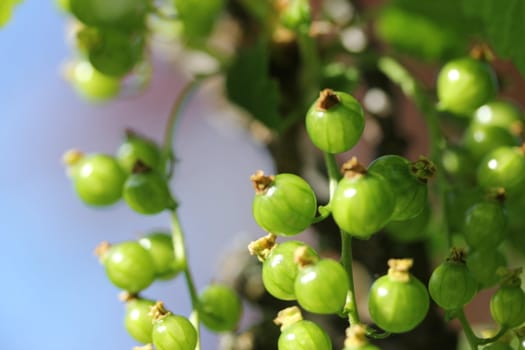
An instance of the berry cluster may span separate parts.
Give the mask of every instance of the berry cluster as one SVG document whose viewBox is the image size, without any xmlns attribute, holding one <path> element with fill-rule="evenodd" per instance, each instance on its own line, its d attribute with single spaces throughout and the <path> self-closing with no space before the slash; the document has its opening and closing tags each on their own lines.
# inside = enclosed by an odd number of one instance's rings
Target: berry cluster
<svg viewBox="0 0 525 350">
<path fill-rule="evenodd" d="M 231 287 L 221 284 L 210 284 L 197 296 L 187 264 L 183 238 L 176 214 L 176 203 L 172 198 L 168 187 L 169 173 L 165 174 L 167 159 L 155 143 L 128 130 L 125 140 L 118 149 L 116 157 L 103 154 L 95 154 L 85 155 L 78 151 L 68 151 L 64 157 L 75 190 L 81 200 L 88 205 L 98 207 L 111 205 L 122 199 L 136 212 L 147 216 L 169 210 L 172 214 L 174 224 L 172 234 L 155 231 L 136 240 L 111 244 L 104 242 L 97 247 L 96 252 L 111 283 L 123 291 L 122 298 L 126 303 L 125 328 L 136 341 L 143 344 L 153 344 L 157 350 L 194 350 L 198 342 L 199 322 L 213 332 L 233 331 L 238 325 L 242 313 L 241 299 Z M 162 302 L 157 302 L 144 298 L 140 294 L 157 280 L 163 281 L 174 279 L 181 273 L 185 275 L 190 291 L 195 315 L 191 322 L 184 316 L 173 314 L 165 309 Z"/>
<path fill-rule="evenodd" d="M 289 173 L 267 176 L 260 170 L 251 177 L 255 190 L 253 213 L 256 222 L 270 234 L 250 244 L 249 251 L 262 261 L 262 280 L 267 291 L 278 299 L 297 302 L 302 309 L 315 314 L 335 314 L 347 316 L 350 324 L 345 349 L 375 349 L 366 340 L 365 335 L 375 339 L 379 334 L 360 321 L 355 296 L 351 264 L 351 238 L 367 239 L 384 229 L 401 241 L 424 239 L 431 212 L 437 204 L 429 201 L 427 183 L 437 170 L 434 163 L 424 157 L 412 162 L 399 155 L 382 155 L 365 167 L 354 157 L 342 165 L 340 176 L 334 155 L 351 150 L 361 137 L 364 127 L 364 115 L 359 102 L 347 93 L 324 89 L 306 114 L 306 130 L 313 144 L 323 151 L 331 183 L 329 203 L 316 209 L 317 201 L 312 187 L 301 177 Z M 495 94 L 494 79 L 487 63 L 468 58 L 452 62 L 443 68 L 438 79 L 439 106 L 453 113 L 471 112 L 473 116 L 461 144 L 450 146 L 444 150 L 438 164 L 447 172 L 449 188 L 459 182 L 464 189 L 479 188 L 470 200 L 461 196 L 461 201 L 469 201 L 461 207 L 454 203 L 455 216 L 459 219 L 458 232 L 453 232 L 455 222 L 450 220 L 450 241 L 462 239 L 469 254 L 462 248 L 453 248 L 448 259 L 433 271 L 427 286 L 409 272 L 413 259 L 389 259 L 389 273 L 373 281 L 368 297 L 368 310 L 373 323 L 388 334 L 409 332 L 420 324 L 426 316 L 430 306 L 430 298 L 453 318 L 459 318 L 465 328 L 473 349 L 483 344 L 500 345 L 497 341 L 501 335 L 525 322 L 525 293 L 520 285 L 519 270 L 507 270 L 504 256 L 496 249 L 507 237 L 508 212 L 513 212 L 505 198 L 524 197 L 525 186 L 520 166 L 525 165 L 522 148 L 479 138 L 474 134 L 473 140 L 480 142 L 482 158 L 474 152 L 464 152 L 478 168 L 472 179 L 458 178 L 466 173 L 451 171 L 451 156 L 444 151 L 457 150 L 463 145 L 475 147 L 465 141 L 473 128 L 498 130 L 509 135 L 515 144 L 517 135 L 510 135 L 524 120 L 511 104 L 500 101 L 488 102 Z M 285 309 L 275 322 L 282 325 L 278 349 L 330 349 L 332 344 L 326 341 L 326 333 L 311 321 L 306 321 Z M 277 237 L 297 235 L 313 224 L 326 219 L 330 214 L 341 231 L 342 239 L 341 262 L 322 256 L 306 243 L 296 240 L 276 242 Z M 473 299 L 479 290 L 500 282 L 500 287 L 491 299 L 491 316 L 501 328 L 497 336 L 487 339 L 478 338 L 471 332 L 462 308 Z M 355 341 L 355 327 L 360 327 L 360 341 Z"/>
</svg>

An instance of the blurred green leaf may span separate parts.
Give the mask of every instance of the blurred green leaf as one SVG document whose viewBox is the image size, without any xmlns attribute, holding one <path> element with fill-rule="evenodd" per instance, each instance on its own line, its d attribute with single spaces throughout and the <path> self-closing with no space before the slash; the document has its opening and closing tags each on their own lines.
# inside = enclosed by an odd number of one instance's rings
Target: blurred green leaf
<svg viewBox="0 0 525 350">
<path fill-rule="evenodd" d="M 264 44 L 260 43 L 253 47 L 246 48 L 240 51 L 232 65 L 227 71 L 226 84 L 228 98 L 251 113 L 253 117 L 268 127 L 275 130 L 280 130 L 283 124 L 278 112 L 279 98 L 279 91 L 277 82 L 270 78 L 268 69 L 269 61 L 267 49 Z"/>
<path fill-rule="evenodd" d="M 13 10 L 15 6 L 16 5 L 22 1 L 20 0 L 0 0 L 0 27 L 4 26 L 10 19 L 12 15 Z"/>
<path fill-rule="evenodd" d="M 376 33 L 396 50 L 423 60 L 432 61 L 446 60 L 464 54 L 468 48 L 469 40 L 478 29 L 478 23 L 465 17 L 462 11 L 461 3 L 456 0 L 429 1 L 409 0 L 395 0 L 388 3 L 379 14 L 376 23 Z"/>
<path fill-rule="evenodd" d="M 483 33 L 488 42 L 500 57 L 512 60 L 524 77 L 525 75 L 525 46 L 522 44 L 525 33 L 525 1 L 521 0 L 462 0 L 464 13 L 483 22 Z"/>
</svg>

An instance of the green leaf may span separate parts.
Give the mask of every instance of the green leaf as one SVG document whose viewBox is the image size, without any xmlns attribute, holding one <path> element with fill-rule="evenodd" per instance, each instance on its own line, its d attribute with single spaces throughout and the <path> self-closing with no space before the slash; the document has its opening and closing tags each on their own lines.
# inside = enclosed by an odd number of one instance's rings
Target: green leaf
<svg viewBox="0 0 525 350">
<path fill-rule="evenodd" d="M 15 6 L 16 5 L 22 1 L 20 0 L 0 0 L 0 27 L 4 26 L 10 19 L 12 15 L 13 10 Z"/>
<path fill-rule="evenodd" d="M 268 53 L 264 44 L 260 43 L 253 47 L 243 49 L 238 55 L 232 65 L 227 71 L 226 84 L 228 98 L 251 113 L 253 117 L 268 127 L 275 130 L 280 130 L 283 125 L 283 121 L 280 117 L 278 110 L 279 100 L 279 91 L 277 82 L 273 80 L 269 77 L 269 62 Z"/>
<path fill-rule="evenodd" d="M 482 25 L 484 37 L 500 57 L 507 59 L 511 59 L 525 77 L 525 48 L 522 43 L 525 32 L 525 1 L 521 0 L 463 0 L 463 9 L 465 14 L 481 21 Z"/>
<path fill-rule="evenodd" d="M 468 48 L 469 40 L 478 29 L 478 23 L 465 17 L 462 11 L 461 3 L 456 0 L 426 1 L 414 0 L 395 0 L 388 3 L 379 13 L 375 26 L 378 36 L 391 45 L 395 50 L 427 61 L 446 60 L 464 54 Z"/>
</svg>

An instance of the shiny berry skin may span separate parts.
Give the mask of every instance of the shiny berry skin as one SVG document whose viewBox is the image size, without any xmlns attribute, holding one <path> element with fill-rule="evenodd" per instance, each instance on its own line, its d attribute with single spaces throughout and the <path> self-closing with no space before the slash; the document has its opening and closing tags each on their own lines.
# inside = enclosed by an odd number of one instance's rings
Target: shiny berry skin
<svg viewBox="0 0 525 350">
<path fill-rule="evenodd" d="M 298 264 L 294 262 L 294 253 L 297 248 L 306 246 L 303 242 L 297 241 L 288 241 L 280 243 L 272 249 L 269 255 L 262 264 L 262 276 L 264 287 L 270 294 L 279 299 L 284 300 L 296 300 L 294 289 L 295 280 L 299 270 Z M 317 254 L 312 248 L 308 247 L 308 255 L 317 256 Z"/>
<path fill-rule="evenodd" d="M 140 160 L 143 164 L 152 169 L 158 169 L 160 165 L 161 156 L 159 147 L 152 141 L 129 131 L 126 136 L 126 140 L 119 146 L 117 153 L 117 158 L 123 169 L 130 173 L 131 173 L 136 162 Z"/>
<path fill-rule="evenodd" d="M 522 149 L 517 147 L 501 147 L 492 151 L 483 158 L 480 163 L 477 170 L 477 179 L 480 186 L 486 189 L 504 188 L 507 194 L 511 194 L 515 191 L 519 191 L 525 188 L 525 177 L 522 175 L 525 174 L 525 157 Z"/>
<path fill-rule="evenodd" d="M 498 126 L 475 124 L 471 124 L 465 131 L 463 136 L 462 143 L 465 148 L 469 153 L 474 161 L 477 163 L 489 152 L 499 147 L 508 146 L 518 146 L 518 139 L 508 130 Z"/>
<path fill-rule="evenodd" d="M 470 247 L 475 248 L 491 247 L 495 249 L 504 239 L 506 234 L 507 220 L 507 216 L 503 207 L 499 202 L 492 200 L 489 200 L 477 203 L 468 209 L 465 214 L 462 230 L 466 241 Z"/>
<path fill-rule="evenodd" d="M 94 102 L 100 102 L 105 101 L 117 96 L 120 92 L 121 84 L 120 80 L 117 78 L 105 75 L 96 70 L 88 61 L 81 61 L 73 64 L 67 78 L 78 93 L 79 94 L 88 100 Z"/>
<path fill-rule="evenodd" d="M 467 268 L 471 271 L 472 275 L 479 284 L 480 288 L 487 288 L 495 285 L 500 280 L 500 276 L 498 276 L 497 271 L 499 268 L 507 266 L 505 256 L 498 250 L 490 246 L 471 251 L 467 256 L 466 261 Z"/>
<path fill-rule="evenodd" d="M 341 311 L 346 301 L 346 297 L 349 287 L 349 281 L 345 270 L 339 262 L 329 259 L 322 259 L 317 262 L 300 268 L 296 278 L 294 288 L 296 297 L 299 304 L 302 308 L 310 312 L 322 314 L 332 314 Z"/>
<path fill-rule="evenodd" d="M 519 286 L 502 286 L 492 297 L 490 301 L 490 312 L 493 319 L 501 326 L 511 328 L 516 327 L 525 322 L 525 293 Z"/>
<path fill-rule="evenodd" d="M 138 242 L 129 241 L 113 245 L 101 258 L 105 267 L 106 273 L 111 282 L 116 286 L 131 293 L 137 293 L 147 288 L 155 280 L 155 265 L 153 259 L 148 251 L 143 248 Z"/>
<path fill-rule="evenodd" d="M 161 232 L 155 232 L 143 237 L 138 240 L 139 244 L 151 254 L 155 267 L 155 272 L 156 278 L 163 279 L 170 279 L 176 276 L 183 268 L 183 262 L 177 260 L 174 254 L 173 241 L 171 235 Z"/>
<path fill-rule="evenodd" d="M 423 209 L 427 201 L 427 190 L 426 181 L 418 179 L 416 173 L 411 168 L 411 162 L 405 158 L 397 155 L 386 155 L 376 159 L 369 165 L 368 169 L 369 173 L 374 173 L 383 177 L 389 184 L 395 198 L 395 208 L 390 220 L 399 221 L 410 219 L 418 215 Z"/>
<path fill-rule="evenodd" d="M 312 321 L 305 320 L 301 320 L 288 326 L 282 330 L 278 340 L 278 350 L 331 350 L 332 348 L 331 340 L 324 330 Z"/>
<path fill-rule="evenodd" d="M 114 157 L 107 155 L 97 153 L 83 156 L 76 162 L 70 166 L 70 173 L 76 193 L 84 203 L 94 206 L 107 206 L 115 203 L 120 200 L 125 179 L 125 174 Z"/>
<path fill-rule="evenodd" d="M 305 230 L 312 222 L 315 216 L 317 209 L 317 201 L 313 190 L 307 182 L 297 175 L 291 174 L 279 174 L 273 177 L 266 177 L 259 172 L 251 177 L 256 187 L 256 194 L 253 201 L 253 215 L 258 225 L 268 232 L 278 235 L 288 236 L 297 234 Z M 263 186 L 257 179 L 262 181 L 266 181 Z"/>
<path fill-rule="evenodd" d="M 137 341 L 144 344 L 151 343 L 152 341 L 153 317 L 149 314 L 151 309 L 155 304 L 155 302 L 147 299 L 132 299 L 126 303 L 125 323 L 125 327 L 129 334 Z"/>
<path fill-rule="evenodd" d="M 386 331 L 393 333 L 401 333 L 410 331 L 423 321 L 429 309 L 429 296 L 425 285 L 411 274 L 406 275 L 403 279 L 389 273 L 379 278 L 372 284 L 369 295 L 368 306 L 371 318 L 376 325 Z"/>
<path fill-rule="evenodd" d="M 469 117 L 473 111 L 491 99 L 497 92 L 497 82 L 495 74 L 490 65 L 485 62 L 468 57 L 464 57 L 450 61 L 443 67 L 439 73 L 437 80 L 437 91 L 440 108 L 462 116 Z"/>
<path fill-rule="evenodd" d="M 329 153 L 341 153 L 350 150 L 359 141 L 364 129 L 365 121 L 363 111 L 359 102 L 352 96 L 346 93 L 326 89 L 321 92 L 319 99 L 315 101 L 306 114 L 306 128 L 309 136 L 313 143 L 320 149 Z"/>
<path fill-rule="evenodd" d="M 455 181 L 470 182 L 475 174 L 475 163 L 468 151 L 462 146 L 450 145 L 441 152 L 441 164 L 442 168 L 449 176 L 454 178 Z"/>
<path fill-rule="evenodd" d="M 187 318 L 177 315 L 169 314 L 153 322 L 152 342 L 156 350 L 194 350 L 197 344 L 197 333 L 194 327 Z"/>
<path fill-rule="evenodd" d="M 494 100 L 483 105 L 476 110 L 473 116 L 471 123 L 475 124 L 496 126 L 501 127 L 506 129 L 515 135 L 519 135 L 523 131 L 524 115 L 516 105 L 508 101 L 502 100 Z"/>
<path fill-rule="evenodd" d="M 213 284 L 205 288 L 199 295 L 199 317 L 203 324 L 210 330 L 216 332 L 223 332 L 235 330 L 239 322 L 242 315 L 242 306 L 241 301 L 235 290 L 225 285 Z"/>
<path fill-rule="evenodd" d="M 430 295 L 437 305 L 446 310 L 452 310 L 461 308 L 472 300 L 477 291 L 477 282 L 471 273 L 467 268 L 464 262 L 448 261 L 439 265 L 433 272 L 430 278 L 428 286 Z"/>
<path fill-rule="evenodd" d="M 332 214 L 335 221 L 340 228 L 355 237 L 363 239 L 367 239 L 374 233 L 378 231 L 388 223 L 392 216 L 396 204 L 395 197 L 389 184 L 383 177 L 375 173 L 363 173 L 350 177 L 344 176 L 338 184 L 332 200 Z"/>
<path fill-rule="evenodd" d="M 420 213 L 414 217 L 403 221 L 390 221 L 385 227 L 385 229 L 390 236 L 396 240 L 402 242 L 411 242 L 424 240 L 428 238 L 428 232 L 427 227 L 428 227 L 431 214 L 430 204 L 427 202 Z"/>
<path fill-rule="evenodd" d="M 151 215 L 157 214 L 173 205 L 168 186 L 166 181 L 158 172 L 151 170 L 146 171 L 129 175 L 123 187 L 123 197 L 129 207 L 140 214 Z"/>
</svg>

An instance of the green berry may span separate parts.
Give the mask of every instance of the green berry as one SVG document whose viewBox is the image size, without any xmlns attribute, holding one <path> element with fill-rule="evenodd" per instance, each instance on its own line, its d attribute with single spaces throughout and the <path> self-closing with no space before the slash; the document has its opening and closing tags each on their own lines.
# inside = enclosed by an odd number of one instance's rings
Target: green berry
<svg viewBox="0 0 525 350">
<path fill-rule="evenodd" d="M 329 153 L 341 153 L 350 150 L 359 141 L 364 129 L 365 121 L 363 111 L 359 102 L 352 96 L 343 92 L 335 92 L 329 89 L 326 89 L 321 92 L 320 96 L 309 109 L 306 116 L 306 128 L 309 136 L 313 143 L 320 149 Z"/>
<path fill-rule="evenodd" d="M 240 298 L 232 288 L 224 285 L 212 284 L 204 289 L 199 296 L 199 316 L 203 324 L 209 329 L 216 332 L 223 332 L 235 330 L 238 324 L 242 314 L 242 306 Z"/>
<path fill-rule="evenodd" d="M 76 151 L 71 151 L 66 154 L 65 158 L 70 157 L 77 157 L 69 162 L 69 171 L 76 193 L 84 203 L 94 206 L 107 206 L 115 203 L 120 200 L 125 179 L 125 175 L 115 158 L 108 155 L 98 153 L 94 154 L 84 155 Z"/>
<path fill-rule="evenodd" d="M 294 261 L 294 255 L 297 248 L 302 247 L 307 247 L 309 256 L 317 256 L 317 253 L 310 247 L 306 246 L 303 242 L 297 241 L 286 241 L 275 246 L 263 263 L 262 270 L 262 276 L 264 287 L 270 294 L 279 299 L 284 300 L 296 300 L 294 288 L 295 280 L 298 274 L 299 269 L 298 265 Z"/>
<path fill-rule="evenodd" d="M 165 178 L 155 171 L 147 168 L 140 172 L 136 172 L 128 176 L 123 188 L 123 197 L 129 207 L 140 214 L 151 215 L 157 214 L 173 206 L 173 201 Z"/>
<path fill-rule="evenodd" d="M 278 340 L 278 350 L 332 350 L 331 340 L 324 330 L 312 321 L 305 320 L 301 320 L 284 328 L 281 333 Z"/>
<path fill-rule="evenodd" d="M 394 194 L 387 180 L 378 174 L 367 171 L 354 159 L 343 166 L 348 168 L 344 176 L 339 182 L 332 200 L 332 214 L 335 221 L 340 228 L 355 237 L 365 239 L 369 238 L 372 234 L 378 231 L 386 225 L 391 218 L 395 208 L 396 203 Z"/>
<path fill-rule="evenodd" d="M 488 63 L 468 57 L 463 57 L 449 62 L 443 67 L 439 73 L 437 80 L 437 91 L 440 108 L 466 117 L 470 116 L 473 111 L 494 97 L 497 91 L 497 80 L 494 72 Z"/>
<path fill-rule="evenodd" d="M 277 235 L 295 235 L 305 230 L 312 222 L 315 216 L 317 209 L 317 203 L 315 195 L 312 189 L 308 183 L 297 175 L 289 174 L 281 174 L 274 176 L 265 176 L 262 172 L 258 172 L 251 177 L 256 193 L 253 202 L 253 214 L 256 221 L 263 229 Z"/>
<path fill-rule="evenodd" d="M 138 242 L 128 241 L 111 246 L 107 252 L 103 253 L 102 258 L 106 273 L 110 281 L 116 286 L 131 293 L 137 293 L 145 289 L 152 284 L 155 278 L 155 265 L 153 259 L 148 251 L 141 246 Z"/>
<path fill-rule="evenodd" d="M 139 342 L 144 344 L 151 343 L 152 341 L 153 318 L 150 314 L 151 309 L 155 304 L 155 302 L 147 299 L 132 299 L 126 303 L 125 328 L 132 337 Z"/>
<path fill-rule="evenodd" d="M 197 344 L 197 333 L 194 326 L 190 323 L 188 319 L 182 316 L 170 314 L 168 314 L 153 322 L 152 341 L 156 350 L 194 350 Z"/>
<path fill-rule="evenodd" d="M 139 244 L 150 253 L 151 256 L 155 265 L 155 273 L 157 278 L 164 279 L 170 279 L 174 277 L 182 271 L 184 262 L 180 261 L 175 257 L 172 236 L 162 232 L 155 232 L 143 237 L 138 240 Z"/>
<path fill-rule="evenodd" d="M 348 278 L 345 270 L 339 262 L 329 259 L 322 259 L 317 262 L 301 267 L 295 281 L 294 289 L 297 300 L 300 306 L 304 309 L 310 312 L 322 314 L 331 314 L 340 312 L 344 307 L 349 286 Z"/>
</svg>

